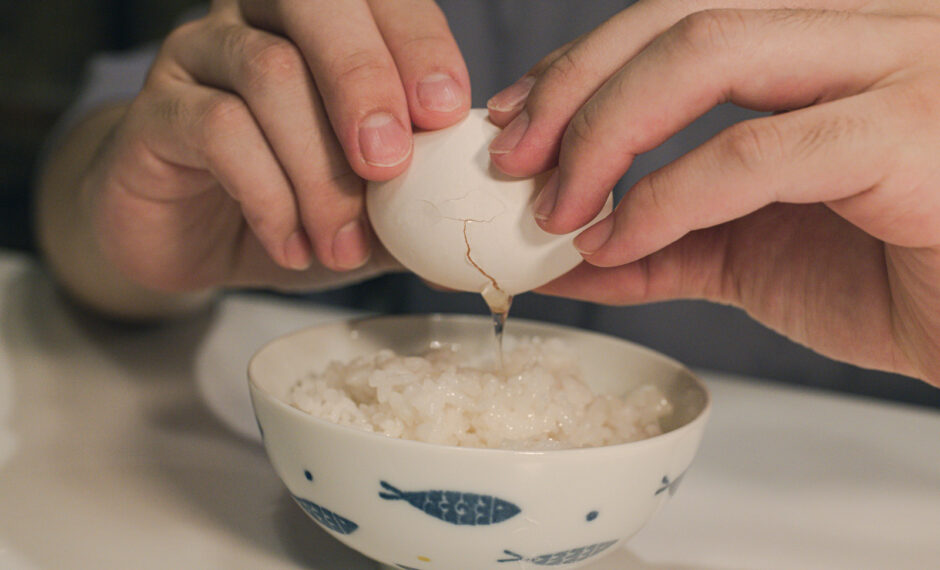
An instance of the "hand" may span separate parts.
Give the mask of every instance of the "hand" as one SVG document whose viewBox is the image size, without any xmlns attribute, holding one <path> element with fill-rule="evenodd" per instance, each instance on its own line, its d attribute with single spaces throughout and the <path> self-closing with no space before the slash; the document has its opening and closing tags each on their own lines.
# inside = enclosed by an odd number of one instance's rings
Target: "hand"
<svg viewBox="0 0 940 570">
<path fill-rule="evenodd" d="M 520 82 L 491 99 L 491 117 L 507 127 L 491 147 L 493 161 L 509 174 L 526 175 L 558 165 L 558 171 L 535 202 L 536 217 L 547 232 L 573 232 L 591 220 L 636 155 L 652 149 L 717 103 L 728 102 L 775 114 L 734 125 L 686 155 L 637 182 L 609 217 L 580 233 L 575 242 L 588 262 L 544 288 L 544 292 L 608 303 L 634 303 L 681 297 L 705 298 L 740 306 L 765 324 L 826 355 L 863 366 L 914 375 L 940 387 L 940 128 L 940 5 L 911 1 L 808 0 L 780 3 L 769 1 L 708 0 L 679 2 L 647 0 L 637 3 L 583 38 L 547 57 Z"/>
<path fill-rule="evenodd" d="M 412 147 L 411 125 L 433 130 L 454 123 L 467 113 L 470 102 L 468 73 L 442 13 L 431 0 L 351 0 L 343 3 L 305 0 L 216 0 L 206 18 L 181 26 L 167 38 L 140 95 L 132 102 L 92 166 L 82 185 L 95 214 L 97 237 L 110 260 L 136 281 L 157 289 L 179 291 L 222 285 L 320 286 L 390 268 L 394 262 L 382 251 L 366 265 L 374 245 L 363 210 L 364 179 L 391 179 L 407 167 Z"/>
</svg>

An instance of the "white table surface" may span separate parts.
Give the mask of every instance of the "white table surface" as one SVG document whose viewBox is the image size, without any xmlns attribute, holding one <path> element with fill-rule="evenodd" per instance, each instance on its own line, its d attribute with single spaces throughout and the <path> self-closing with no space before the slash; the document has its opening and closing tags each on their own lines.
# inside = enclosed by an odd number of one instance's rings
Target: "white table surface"
<svg viewBox="0 0 940 570">
<path fill-rule="evenodd" d="M 207 317 L 143 330 L 103 323 L 76 313 L 63 303 L 42 271 L 31 260 L 0 252 L 0 569 L 297 568 L 358 570 L 375 567 L 322 532 L 292 503 L 256 441 L 238 433 L 237 416 L 246 346 L 258 345 L 276 333 L 343 316 L 343 312 L 247 295 L 230 295 Z M 589 567 L 594 570 L 940 569 L 940 413 L 702 372 L 714 396 L 713 415 L 698 456 L 681 489 L 649 525 L 614 555 Z"/>
</svg>

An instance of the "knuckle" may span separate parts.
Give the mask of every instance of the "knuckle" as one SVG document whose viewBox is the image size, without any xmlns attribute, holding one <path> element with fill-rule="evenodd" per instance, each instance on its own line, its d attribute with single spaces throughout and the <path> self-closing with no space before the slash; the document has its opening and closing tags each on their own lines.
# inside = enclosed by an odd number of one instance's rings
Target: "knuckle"
<svg viewBox="0 0 940 570">
<path fill-rule="evenodd" d="M 198 123 L 201 144 L 208 156 L 216 156 L 221 142 L 237 136 L 244 130 L 248 116 L 247 110 L 243 102 L 235 96 L 219 92 L 211 96 L 205 105 Z"/>
<path fill-rule="evenodd" d="M 143 165 L 152 164 L 156 155 L 151 146 L 156 137 L 152 126 L 154 121 L 169 125 L 176 132 L 180 132 L 181 127 L 187 124 L 188 111 L 185 106 L 177 97 L 155 97 L 147 95 L 139 95 L 131 103 L 125 116 L 120 125 L 116 127 L 111 136 L 115 142 L 112 148 L 117 149 L 118 155 L 130 157 L 128 164 Z"/>
<path fill-rule="evenodd" d="M 229 24 L 222 26 L 217 26 L 214 30 L 218 38 L 221 45 L 222 52 L 231 60 L 237 61 L 243 58 L 248 50 L 248 45 L 250 42 L 250 30 L 246 26 Z"/>
<path fill-rule="evenodd" d="M 363 193 L 365 189 L 365 183 L 352 169 L 347 168 L 327 173 L 318 181 L 307 188 L 304 198 L 310 218 L 317 220 L 319 225 L 330 225 L 330 220 L 345 216 L 352 217 L 352 213 L 358 208 L 363 198 Z"/>
<path fill-rule="evenodd" d="M 578 85 L 581 81 L 582 73 L 581 64 L 570 49 L 557 56 L 554 60 L 543 72 L 535 91 L 546 89 L 550 89 L 554 86 L 561 85 Z"/>
<path fill-rule="evenodd" d="M 821 24 L 826 26 L 848 21 L 856 17 L 853 13 L 844 11 L 833 10 L 809 9 L 781 9 L 769 11 L 768 16 L 771 22 L 776 23 L 788 24 L 803 29 L 810 29 L 817 25 Z"/>
<path fill-rule="evenodd" d="M 446 54 L 452 50 L 453 43 L 446 35 L 435 33 L 417 33 L 403 39 L 399 45 L 399 49 L 405 53 L 426 54 Z"/>
<path fill-rule="evenodd" d="M 552 51 L 533 66 L 530 70 L 530 74 L 538 76 L 542 75 L 557 59 L 571 50 L 578 42 L 576 39 L 557 48 Z"/>
<path fill-rule="evenodd" d="M 574 147 L 582 147 L 591 148 L 595 141 L 595 135 L 597 127 L 603 119 L 600 115 L 598 106 L 589 102 L 583 106 L 570 122 L 564 136 L 563 145 L 565 149 L 570 149 Z"/>
<path fill-rule="evenodd" d="M 795 159 L 806 158 L 816 154 L 830 146 L 844 140 L 856 137 L 866 128 L 865 119 L 859 116 L 844 114 L 831 114 L 809 125 L 796 142 L 793 154 Z"/>
<path fill-rule="evenodd" d="M 278 89 L 302 76 L 305 66 L 304 61 L 298 49 L 288 41 L 261 33 L 243 26 L 234 26 L 225 34 L 226 50 L 240 65 L 239 73 L 249 89 L 254 88 L 273 90 Z"/>
<path fill-rule="evenodd" d="M 297 48 L 288 42 L 284 41 L 273 41 L 257 47 L 245 61 L 249 84 L 256 86 L 264 86 L 276 89 L 286 83 L 298 80 L 304 72 L 304 64 L 303 59 Z"/>
<path fill-rule="evenodd" d="M 755 171 L 765 164 L 783 155 L 782 136 L 774 120 L 753 120 L 738 123 L 724 131 L 720 136 L 721 156 L 734 167 L 749 172 Z"/>
<path fill-rule="evenodd" d="M 364 197 L 365 183 L 352 169 L 346 168 L 325 173 L 321 179 L 307 186 L 299 199 L 306 229 L 312 240 L 330 240 L 342 221 L 351 219 L 360 213 Z"/>
<path fill-rule="evenodd" d="M 655 170 L 642 178 L 638 183 L 638 187 L 643 189 L 644 193 L 648 201 L 648 205 L 653 211 L 661 213 L 667 213 L 672 210 L 668 196 L 670 196 L 669 185 L 666 179 L 667 175 L 665 170 Z M 663 219 L 672 219 L 667 214 Z"/>
<path fill-rule="evenodd" d="M 182 99 L 178 97 L 168 96 L 155 98 L 153 101 L 144 101 L 147 107 L 146 112 L 162 123 L 168 125 L 172 125 L 177 128 L 188 123 L 191 118 L 191 111 Z"/>
<path fill-rule="evenodd" d="M 629 198 L 631 194 L 636 207 L 645 215 L 653 217 L 661 231 L 668 235 L 681 236 L 695 228 L 689 227 L 688 212 L 687 204 L 682 203 L 675 189 L 676 180 L 672 180 L 669 169 L 657 169 L 642 177 L 628 193 Z"/>
<path fill-rule="evenodd" d="M 329 64 L 327 68 L 327 72 L 331 81 L 337 84 L 369 84 L 377 79 L 384 78 L 389 74 L 390 66 L 384 59 L 371 51 L 365 50 L 357 50 L 343 55 Z"/>
<path fill-rule="evenodd" d="M 684 17 L 673 27 L 672 32 L 673 39 L 682 46 L 690 48 L 695 52 L 708 51 L 722 51 L 733 47 L 747 25 L 747 18 L 739 11 L 733 10 L 711 9 L 692 13 Z"/>
<path fill-rule="evenodd" d="M 386 41 L 396 43 L 399 48 L 411 52 L 438 54 L 447 53 L 453 49 L 454 41 L 450 33 L 445 15 L 435 3 L 429 2 L 422 16 L 427 19 L 418 29 L 408 29 L 400 33 L 390 34 Z"/>
</svg>

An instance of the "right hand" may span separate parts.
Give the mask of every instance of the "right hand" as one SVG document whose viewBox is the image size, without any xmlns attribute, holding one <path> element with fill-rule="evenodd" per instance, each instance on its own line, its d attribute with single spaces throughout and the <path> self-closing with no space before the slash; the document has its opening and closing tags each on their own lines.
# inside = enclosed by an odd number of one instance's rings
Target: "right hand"
<svg viewBox="0 0 940 570">
<path fill-rule="evenodd" d="M 940 387 L 940 191 L 940 10 L 936 2 L 845 0 L 646 0 L 637 2 L 571 46 L 549 56 L 522 81 L 494 98 L 495 122 L 508 125 L 490 146 L 495 164 L 511 175 L 528 175 L 557 164 L 558 169 L 532 206 L 541 228 L 559 235 L 577 230 L 594 217 L 637 155 L 655 148 L 717 104 L 730 102 L 758 111 L 777 113 L 735 124 L 635 183 L 609 216 L 573 239 L 587 262 L 540 291 L 589 301 L 622 304 L 697 297 L 738 306 L 765 325 L 826 356 L 861 366 L 910 375 Z"/>
<path fill-rule="evenodd" d="M 363 208 L 364 179 L 385 180 L 404 172 L 412 154 L 412 124 L 422 129 L 444 128 L 465 116 L 470 106 L 469 76 L 442 12 L 431 0 L 215 0 L 207 16 L 182 26 L 168 36 L 139 95 L 133 100 L 92 164 L 82 183 L 85 203 L 92 209 L 97 240 L 106 256 L 128 277 L 151 288 L 169 291 L 193 291 L 221 285 L 256 285 L 286 288 L 318 288 L 385 271 L 396 265 L 389 255 L 375 245 Z"/>
</svg>

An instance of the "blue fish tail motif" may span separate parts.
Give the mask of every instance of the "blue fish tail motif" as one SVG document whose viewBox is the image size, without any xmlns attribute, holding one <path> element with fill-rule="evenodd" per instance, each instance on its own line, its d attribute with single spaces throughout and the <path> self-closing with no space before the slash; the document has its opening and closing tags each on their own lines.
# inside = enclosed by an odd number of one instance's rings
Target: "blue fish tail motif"
<svg viewBox="0 0 940 570">
<path fill-rule="evenodd" d="M 405 500 L 405 494 L 400 490 L 385 481 L 380 481 L 380 485 L 389 492 L 380 491 L 379 494 L 380 497 L 387 500 Z"/>
<path fill-rule="evenodd" d="M 523 556 L 507 549 L 503 551 L 509 558 L 499 559 L 498 560 L 499 563 L 510 562 L 515 562 L 523 560 L 524 558 Z"/>
<path fill-rule="evenodd" d="M 293 497 L 301 507 L 316 521 L 325 527 L 340 534 L 347 535 L 358 529 L 357 524 L 311 501 L 295 496 Z"/>
<path fill-rule="evenodd" d="M 668 491 L 669 497 L 674 496 L 686 472 L 682 472 L 675 480 L 670 481 L 669 477 L 665 475 L 662 477 L 661 486 L 655 493 L 656 496 Z"/>
<path fill-rule="evenodd" d="M 502 522 L 521 512 L 518 506 L 502 499 L 488 495 L 441 490 L 435 490 L 412 492 L 404 492 L 383 480 L 379 483 L 385 491 L 379 491 L 379 497 L 388 500 L 403 500 L 432 517 L 456 525 L 488 525 Z"/>
</svg>

